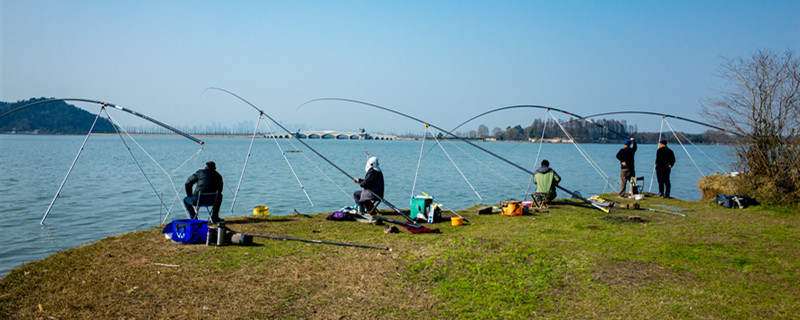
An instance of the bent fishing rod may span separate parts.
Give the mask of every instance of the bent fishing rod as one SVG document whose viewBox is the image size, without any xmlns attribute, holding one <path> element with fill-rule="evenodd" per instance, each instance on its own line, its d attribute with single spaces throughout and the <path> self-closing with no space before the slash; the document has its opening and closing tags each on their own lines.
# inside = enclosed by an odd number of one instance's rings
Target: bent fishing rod
<svg viewBox="0 0 800 320">
<path fill-rule="evenodd" d="M 652 115 L 672 118 L 700 125 L 722 131 L 728 133 L 733 134 L 737 136 L 742 137 L 742 135 L 738 133 L 730 131 L 726 129 L 709 124 L 694 120 L 678 116 L 662 113 L 653 112 L 645 111 L 616 111 L 612 112 L 607 112 L 590 115 L 584 118 L 591 118 L 601 116 L 619 114 L 637 114 Z"/>
<path fill-rule="evenodd" d="M 216 87 L 210 87 L 203 90 L 217 90 L 231 95 L 254 108 L 262 115 L 274 123 L 286 132 L 329 164 L 349 178 L 350 180 L 354 180 L 355 178 L 335 164 L 330 160 L 305 142 L 296 134 L 292 132 L 278 122 L 261 109 L 240 96 L 230 91 Z M 413 227 L 417 228 L 421 228 L 422 226 L 412 219 L 398 208 L 374 192 L 371 193 L 388 206 L 408 220 Z M 383 219 L 388 221 L 392 219 L 383 218 Z"/>
<path fill-rule="evenodd" d="M 1 115 L 0 118 L 1 118 L 18 111 L 41 104 L 53 102 L 64 101 L 64 102 L 68 101 L 92 103 L 98 104 L 102 107 L 111 107 L 134 115 L 158 125 L 185 137 L 203 146 L 204 142 L 194 137 L 175 128 L 141 113 L 110 103 L 91 99 L 73 98 L 60 98 L 58 99 L 48 99 L 24 105 L 9 111 Z"/>
<path fill-rule="evenodd" d="M 61 101 L 75 101 L 80 102 L 95 103 L 99 104 L 101 108 L 94 120 L 76 155 L 60 185 L 40 222 L 44 226 L 44 222 L 60 194 L 87 142 L 101 113 L 109 106 L 119 110 L 124 111 L 137 116 L 161 126 L 179 134 L 203 146 L 204 142 L 194 137 L 159 121 L 137 112 L 117 105 L 97 100 L 76 98 L 61 98 L 59 99 L 48 99 L 24 105 L 0 115 L 1 118 L 18 111 L 34 106 L 47 103 Z"/>
<path fill-rule="evenodd" d="M 346 102 L 364 105 L 396 114 L 431 127 L 449 135 L 466 143 L 503 161 L 533 176 L 535 173 L 507 159 L 492 152 L 450 132 L 430 123 L 409 115 L 384 107 L 374 104 L 353 99 L 339 98 L 320 98 L 316 99 L 310 100 L 300 105 L 298 109 L 303 106 L 312 103 L 322 101 L 333 101 Z M 608 210 L 599 206 L 575 193 L 556 184 L 556 187 L 562 190 L 604 212 L 608 213 Z"/>
<path fill-rule="evenodd" d="M 464 125 L 476 119 L 492 113 L 511 109 L 526 108 L 543 109 L 549 111 L 551 110 L 565 114 L 593 124 L 618 135 L 622 137 L 627 137 L 619 132 L 613 130 L 602 124 L 595 122 L 588 117 L 584 117 L 571 112 L 559 109 L 546 106 L 536 105 L 514 105 L 512 106 L 507 106 L 494 109 L 486 111 L 471 118 L 463 122 L 451 130 L 453 132 Z"/>
</svg>

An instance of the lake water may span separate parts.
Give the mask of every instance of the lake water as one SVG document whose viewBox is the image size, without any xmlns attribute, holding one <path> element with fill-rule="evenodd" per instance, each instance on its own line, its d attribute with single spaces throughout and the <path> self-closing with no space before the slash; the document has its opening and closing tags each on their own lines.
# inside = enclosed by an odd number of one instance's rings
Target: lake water
<svg viewBox="0 0 800 320">
<path fill-rule="evenodd" d="M 278 140 L 284 151 L 303 151 L 285 153 L 313 203 L 312 207 L 273 140 L 261 138 L 255 140 L 235 205 L 231 211 L 231 206 L 250 143 L 250 138 L 205 138 L 206 144 L 204 148 L 182 137 L 135 137 L 135 142 L 125 138 L 129 151 L 119 136 L 91 136 L 43 227 L 39 223 L 83 141 L 84 136 L 0 135 L 0 206 L 3 210 L 4 223 L 0 224 L 0 276 L 25 262 L 40 259 L 55 252 L 125 232 L 152 228 L 161 222 L 167 211 L 159 202 L 160 195 L 171 211 L 167 220 L 187 218 L 174 190 L 184 197 L 183 184 L 186 178 L 209 160 L 214 160 L 225 181 L 224 201 L 220 213 L 221 217 L 249 215 L 257 204 L 270 206 L 270 215 L 287 215 L 296 210 L 302 213 L 328 212 L 352 204 L 352 192 L 359 188 L 344 175 L 296 141 Z M 441 142 L 447 154 L 433 140 L 424 142 L 423 156 L 414 193 L 425 192 L 452 209 L 465 208 L 479 203 L 494 204 L 512 198 L 522 200 L 530 177 L 523 172 L 463 142 Z M 385 176 L 387 200 L 402 208 L 408 208 L 422 141 L 372 141 L 304 140 L 352 176 L 363 177 L 365 163 L 369 155 L 378 156 Z M 580 191 L 584 196 L 617 190 L 619 165 L 614 156 L 621 145 L 581 145 L 584 152 L 599 165 L 595 170 L 572 144 L 543 144 L 539 159 L 547 159 L 563 179 L 561 185 L 567 189 Z M 679 145 L 670 145 L 678 159 L 672 174 L 672 197 L 696 201 L 701 197 L 696 185 L 701 175 L 729 170 L 732 162 L 731 148 L 726 146 L 686 146 L 700 171 Z M 539 144 L 511 142 L 477 142 L 478 145 L 533 171 Z M 644 191 L 649 190 L 656 145 L 640 145 L 636 157 L 637 175 L 645 177 Z M 603 175 L 609 176 L 613 189 Z"/>
</svg>

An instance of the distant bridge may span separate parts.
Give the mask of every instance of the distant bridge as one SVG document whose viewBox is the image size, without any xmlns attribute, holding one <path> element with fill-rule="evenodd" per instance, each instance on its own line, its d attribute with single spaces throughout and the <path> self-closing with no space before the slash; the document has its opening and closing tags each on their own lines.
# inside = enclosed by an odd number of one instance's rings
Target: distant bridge
<svg viewBox="0 0 800 320">
<path fill-rule="evenodd" d="M 380 134 L 361 132 L 354 132 L 338 131 L 327 130 L 323 131 L 299 131 L 291 134 L 287 133 L 277 134 L 266 134 L 267 139 L 272 137 L 285 139 L 292 138 L 296 135 L 301 139 L 327 139 L 350 140 L 399 140 L 399 137 L 392 135 Z"/>
</svg>

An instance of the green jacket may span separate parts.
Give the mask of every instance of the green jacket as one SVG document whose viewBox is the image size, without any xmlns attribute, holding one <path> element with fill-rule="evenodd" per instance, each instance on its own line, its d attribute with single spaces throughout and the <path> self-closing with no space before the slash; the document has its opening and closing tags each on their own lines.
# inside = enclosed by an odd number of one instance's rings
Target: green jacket
<svg viewBox="0 0 800 320">
<path fill-rule="evenodd" d="M 546 167 L 546 170 L 540 170 L 543 168 L 539 168 L 534 176 L 534 183 L 537 185 L 535 193 L 546 193 L 547 200 L 551 200 L 555 199 L 556 195 L 555 185 L 562 180 L 561 179 L 560 176 L 551 169 Z"/>
</svg>

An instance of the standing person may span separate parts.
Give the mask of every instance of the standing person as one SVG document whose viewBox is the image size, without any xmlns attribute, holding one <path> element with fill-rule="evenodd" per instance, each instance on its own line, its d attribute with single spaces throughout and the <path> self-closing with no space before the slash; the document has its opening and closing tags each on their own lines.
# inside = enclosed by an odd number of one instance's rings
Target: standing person
<svg viewBox="0 0 800 320">
<path fill-rule="evenodd" d="M 372 208 L 372 201 L 381 199 L 384 194 L 384 183 L 383 174 L 379 166 L 378 158 L 374 156 L 368 159 L 365 168 L 366 174 L 364 179 L 353 178 L 353 181 L 361 186 L 364 190 L 358 190 L 354 192 L 354 199 L 357 205 L 359 212 L 364 213 L 369 213 Z"/>
<path fill-rule="evenodd" d="M 667 147 L 667 141 L 662 139 L 659 143 L 656 154 L 655 167 L 659 191 L 659 197 L 670 198 L 670 191 L 671 187 L 670 178 L 671 169 L 676 161 L 673 151 Z"/>
<path fill-rule="evenodd" d="M 194 209 L 194 205 L 198 199 L 200 193 L 207 193 L 216 192 L 218 193 L 213 204 L 212 214 L 211 218 L 213 223 L 217 223 L 224 220 L 219 218 L 218 214 L 222 200 L 223 180 L 222 176 L 217 172 L 215 162 L 210 161 L 206 163 L 205 168 L 197 171 L 187 179 L 185 186 L 187 197 L 184 198 L 184 204 L 192 219 L 197 219 L 197 213 Z M 192 193 L 192 188 L 196 183 L 197 185 Z"/>
<path fill-rule="evenodd" d="M 551 168 L 549 166 L 549 161 L 544 159 L 541 163 L 541 167 L 536 170 L 534 177 L 534 183 L 537 185 L 534 197 L 539 194 L 544 194 L 545 198 L 545 202 L 551 202 L 557 195 L 555 188 L 557 184 L 561 181 L 561 177 Z"/>
<path fill-rule="evenodd" d="M 626 186 L 631 177 L 635 177 L 634 155 L 637 149 L 637 145 L 634 138 L 632 136 L 630 139 L 623 141 L 624 147 L 620 149 L 616 155 L 616 157 L 621 163 L 620 178 L 621 188 L 619 194 L 620 197 L 624 197 L 626 192 Z"/>
</svg>

